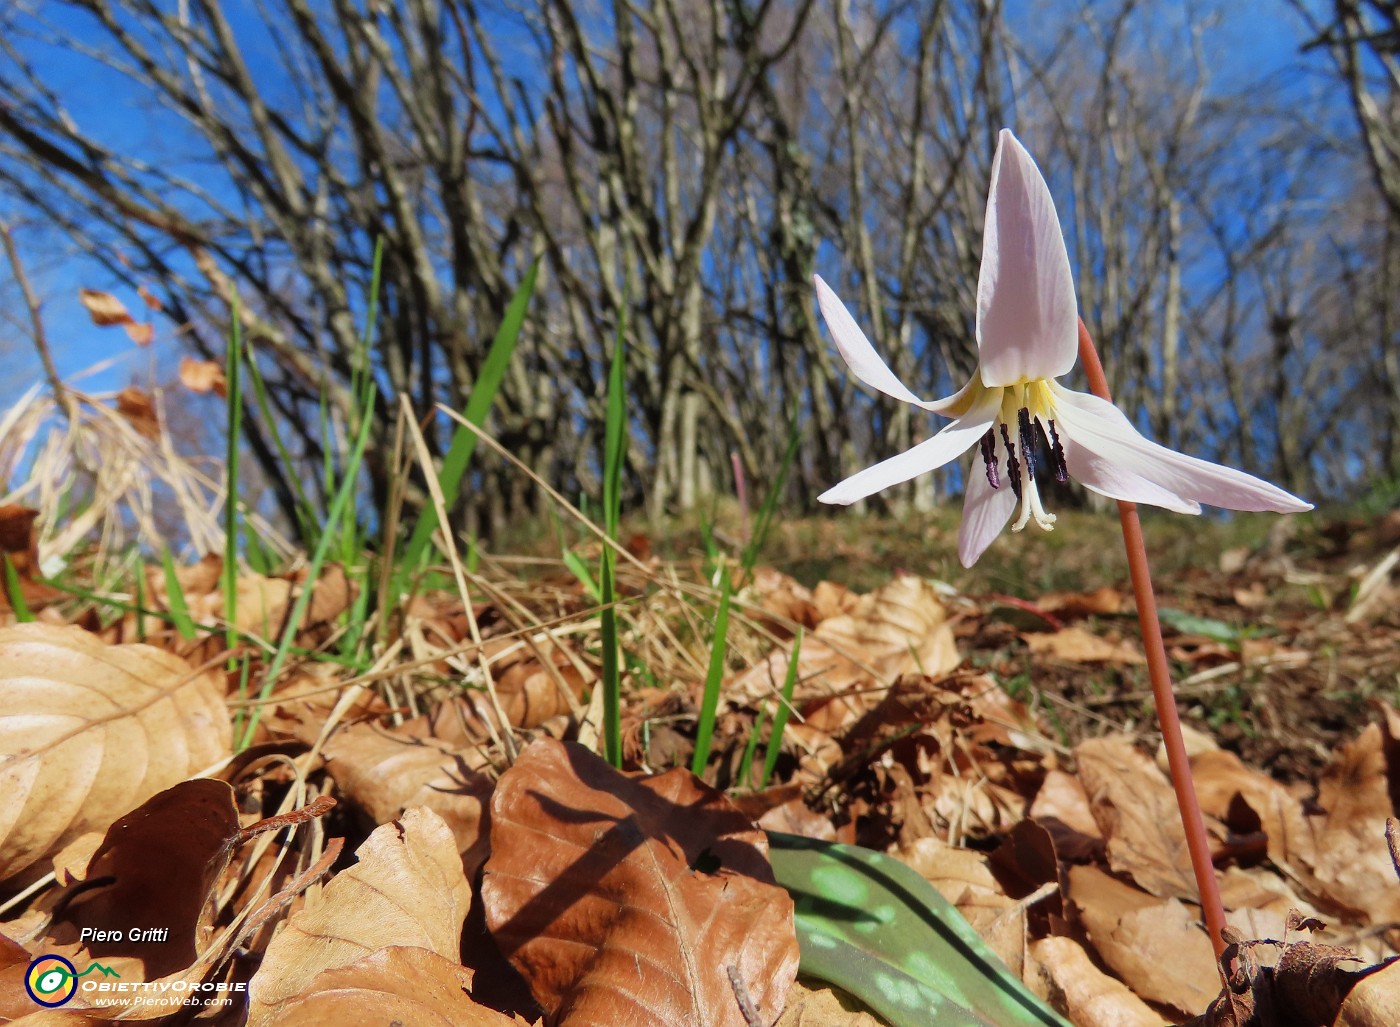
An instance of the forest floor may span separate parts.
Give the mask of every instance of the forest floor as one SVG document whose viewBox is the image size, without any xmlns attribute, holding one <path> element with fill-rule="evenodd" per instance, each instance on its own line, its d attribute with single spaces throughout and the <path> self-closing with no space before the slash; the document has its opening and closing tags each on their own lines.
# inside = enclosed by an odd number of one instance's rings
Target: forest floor
<svg viewBox="0 0 1400 1027">
<path fill-rule="evenodd" d="M 747 527 L 732 506 L 707 523 L 629 528 L 618 570 L 624 779 L 601 763 L 603 625 L 585 568 L 597 568 L 601 544 L 573 525 L 539 524 L 473 554 L 404 605 L 371 611 L 359 664 L 342 656 L 358 575 L 327 567 L 297 614 L 305 573 L 238 574 L 236 636 L 227 634 L 221 561 L 138 568 L 139 584 L 92 580 L 86 599 L 51 590 L 39 573 L 29 510 L 0 507 L 0 537 L 34 621 L 0 605 L 0 780 L 20 800 L 0 821 L 0 1022 L 86 1024 L 116 1015 L 94 988 L 45 1013 L 32 999 L 44 958 L 174 988 L 222 988 L 236 998 L 227 1007 L 145 1006 L 123 1018 L 223 1024 L 611 1022 L 828 1025 L 928 1022 L 861 994 L 859 972 L 831 988 L 799 961 L 790 903 L 773 884 L 760 827 L 890 853 L 952 902 L 1029 991 L 1075 1024 L 1293 1024 L 1261 982 L 1323 996 L 1311 1022 L 1394 1023 L 1400 964 L 1374 970 L 1400 949 L 1400 835 L 1387 844 L 1387 821 L 1400 807 L 1400 512 L 1319 513 L 1304 518 L 1144 519 L 1176 686 L 1236 947 L 1234 990 L 1222 991 L 1166 777 L 1115 517 L 1068 511 L 1054 533 L 1003 537 L 972 572 L 955 563 L 955 511 L 894 520 L 846 515 L 776 522 L 752 573 L 735 564 Z M 721 657 L 722 690 L 700 784 L 690 777 L 714 649 L 721 568 L 736 578 Z M 791 712 L 765 781 L 765 763 L 785 685 Z M 160 944 L 94 933 L 166 929 Z M 1046 1023 L 1023 1011 L 996 1018 L 991 1023 Z M 870 944 L 892 966 L 915 955 Z"/>
</svg>

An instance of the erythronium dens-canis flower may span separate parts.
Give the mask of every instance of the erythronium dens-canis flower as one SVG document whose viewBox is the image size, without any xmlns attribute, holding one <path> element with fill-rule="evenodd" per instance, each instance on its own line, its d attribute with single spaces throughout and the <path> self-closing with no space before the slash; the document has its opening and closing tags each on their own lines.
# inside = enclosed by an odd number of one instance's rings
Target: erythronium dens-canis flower
<svg viewBox="0 0 1400 1027">
<path fill-rule="evenodd" d="M 831 288 L 819 277 L 814 278 L 820 309 L 842 357 L 860 380 L 885 394 L 952 419 L 939 433 L 910 449 L 849 477 L 820 496 L 822 502 L 846 505 L 948 463 L 976 445 L 980 451 L 967 474 L 959 547 L 961 563 L 970 568 L 1002 530 L 1020 502 L 1020 512 L 1011 530 L 1020 531 L 1031 521 L 1051 531 L 1056 517 L 1043 509 L 1036 478 L 1048 472 L 1061 482 L 1070 477 L 1106 497 L 1198 515 L 1201 503 L 1243 511 L 1300 512 L 1312 505 L 1250 474 L 1170 450 L 1145 438 L 1116 406 L 1095 396 L 1067 389 L 1056 381 L 1074 366 L 1078 343 L 1078 314 L 1068 256 L 1050 191 L 1032 158 L 1009 130 L 1002 129 L 993 162 L 977 294 L 976 329 L 979 366 L 966 386 L 946 399 L 923 401 L 897 379 Z"/>
</svg>

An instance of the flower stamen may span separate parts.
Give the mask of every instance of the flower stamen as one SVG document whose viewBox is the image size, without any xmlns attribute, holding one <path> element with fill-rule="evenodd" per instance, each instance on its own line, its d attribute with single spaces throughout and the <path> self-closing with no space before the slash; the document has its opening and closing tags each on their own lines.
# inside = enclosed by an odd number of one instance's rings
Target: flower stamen
<svg viewBox="0 0 1400 1027">
<path fill-rule="evenodd" d="M 995 437 L 993 428 L 989 428 L 980 441 L 980 449 L 989 485 L 994 490 L 1000 487 L 998 460 L 995 450 Z"/>
<path fill-rule="evenodd" d="M 1057 482 L 1064 483 L 1068 482 L 1068 474 L 1064 450 L 1063 446 L 1058 436 L 1053 419 L 1047 419 L 1043 423 L 1039 423 L 1041 435 L 1045 442 L 1050 454 L 1050 461 Z"/>
<path fill-rule="evenodd" d="M 1020 465 L 1017 459 L 1014 445 L 1010 438 L 1007 425 L 1004 420 L 1000 425 L 1000 432 L 1002 440 L 1007 452 L 1007 467 L 1013 493 L 1018 500 L 1023 497 L 1020 469 Z"/>
<path fill-rule="evenodd" d="M 1036 461 L 1035 453 L 1036 443 L 1034 428 L 1029 409 L 1023 406 L 1018 410 L 1018 434 L 1025 466 L 1025 473 L 1027 480 L 1033 482 L 1035 477 Z"/>
</svg>

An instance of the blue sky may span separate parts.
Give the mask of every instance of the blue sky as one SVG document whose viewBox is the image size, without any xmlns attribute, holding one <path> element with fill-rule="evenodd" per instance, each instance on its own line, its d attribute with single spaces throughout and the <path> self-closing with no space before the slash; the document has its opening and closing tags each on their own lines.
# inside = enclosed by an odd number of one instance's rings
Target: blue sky
<svg viewBox="0 0 1400 1027">
<path fill-rule="evenodd" d="M 147 314 L 133 290 L 112 281 L 94 259 L 76 251 L 46 227 L 20 221 L 14 233 L 32 283 L 42 299 L 45 327 L 60 374 L 70 377 L 95 364 L 116 358 L 108 369 L 87 379 L 83 387 L 98 390 L 119 388 L 131 382 L 149 383 L 153 367 L 161 379 L 169 378 L 178 359 L 178 346 L 170 325 L 157 319 L 157 340 L 149 351 L 139 351 L 120 328 L 93 327 L 76 296 L 79 287 L 113 290 L 139 318 Z M 1316 58 L 1305 62 L 1298 54 L 1298 17 L 1283 0 L 1269 6 L 1274 14 L 1258 14 L 1261 5 L 1241 5 L 1224 1 L 1215 6 L 1220 15 L 1207 41 L 1217 82 L 1228 91 L 1257 84 L 1269 92 L 1283 83 L 1305 87 L 1312 78 L 1322 87 Z M 180 121 L 167 112 L 154 113 L 133 85 L 112 74 L 95 74 L 92 63 L 53 50 L 39 54 L 47 77 L 86 128 L 97 128 L 112 147 L 150 156 L 179 139 Z M 0 352 L 10 373 L 0 377 L 0 406 L 7 405 L 42 377 L 41 366 L 28 337 L 28 320 L 13 283 L 8 265 L 0 266 Z M 1048 15 L 1065 6 L 1030 0 L 1010 0 L 1006 17 L 1025 39 L 1047 41 L 1057 37 L 1061 24 Z M 1183 4 L 1161 3 L 1150 14 L 1169 23 L 1182 17 Z M 69 17 L 62 26 L 66 33 L 91 38 L 84 17 Z M 19 217 L 13 198 L 0 196 L 0 215 L 14 223 Z M 1340 92 L 1334 92 L 1343 115 Z"/>
</svg>

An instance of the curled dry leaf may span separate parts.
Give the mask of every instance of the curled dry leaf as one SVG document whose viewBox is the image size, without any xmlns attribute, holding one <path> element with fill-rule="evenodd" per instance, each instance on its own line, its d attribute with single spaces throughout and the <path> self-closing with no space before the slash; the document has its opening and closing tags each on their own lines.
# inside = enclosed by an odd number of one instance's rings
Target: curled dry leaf
<svg viewBox="0 0 1400 1027">
<path fill-rule="evenodd" d="M 798 968 L 792 899 L 774 883 L 765 837 L 720 795 L 681 769 L 643 780 L 626 777 L 580 746 L 546 740 L 533 743 L 500 779 L 492 805 L 491 852 L 482 889 L 487 921 L 499 949 L 519 970 L 555 1024 L 610 1026 L 626 1023 L 746 1027 L 745 1000 L 767 1024 L 776 1019 Z"/>
<path fill-rule="evenodd" d="M 199 779 L 180 783 L 158 794 L 113 824 L 83 872 L 83 883 L 74 887 L 72 899 L 62 904 L 62 913 L 48 929 L 45 950 L 52 951 L 60 946 L 79 945 L 87 958 L 112 965 L 127 979 L 152 980 L 189 968 L 209 940 L 212 910 L 206 908 L 210 894 L 241 834 L 232 788 L 221 780 Z M 107 931 L 114 925 L 166 928 L 169 933 L 159 944 L 134 943 L 127 937 L 84 942 L 83 930 Z"/>
<path fill-rule="evenodd" d="M 417 948 L 457 962 L 461 929 L 472 897 L 451 831 L 433 811 L 417 808 L 407 811 L 401 820 L 378 828 L 357 850 L 359 862 L 330 881 L 316 903 L 296 912 L 269 945 L 263 963 L 250 984 L 249 1027 L 294 1022 L 284 1019 L 283 1008 L 304 994 L 315 976 L 323 971 L 345 967 L 380 950 L 401 947 Z"/>
<path fill-rule="evenodd" d="M 231 726 L 223 702 L 223 680 L 213 672 L 196 673 L 185 660 L 147 645 L 108 646 L 81 629 L 31 623 L 0 629 L 0 792 L 7 797 L 0 809 L 0 879 L 10 878 L 89 830 L 100 830 L 156 793 L 220 761 L 231 752 Z"/>
<path fill-rule="evenodd" d="M 137 433 L 153 441 L 159 438 L 160 430 L 159 420 L 153 399 L 146 391 L 134 386 L 128 386 L 120 391 L 116 396 L 117 412 L 125 418 Z"/>
<path fill-rule="evenodd" d="M 1197 891 L 1174 794 L 1160 770 L 1126 738 L 1100 738 L 1084 741 L 1074 750 L 1079 774 L 1095 818 L 1107 840 L 1107 852 L 1111 869 L 1131 876 L 1136 883 L 1155 896 L 1195 899 Z"/>
<path fill-rule="evenodd" d="M 1391 797 L 1400 792 L 1400 714 L 1384 708 L 1382 722 L 1369 724 L 1356 740 L 1342 745 L 1320 781 L 1317 802 L 1324 814 L 1309 818 L 1313 831 L 1313 852 L 1310 860 L 1317 886 L 1325 898 L 1356 915 L 1362 915 L 1374 922 L 1400 921 L 1400 894 L 1386 839 L 1387 818 L 1396 811 Z"/>
<path fill-rule="evenodd" d="M 1213 949 L 1194 912 L 1174 898 L 1164 902 L 1126 884 L 1093 867 L 1075 866 L 1069 869 L 1069 899 L 1077 910 L 1094 948 L 1107 966 L 1141 997 L 1174 1007 L 1184 1015 L 1205 1007 L 1219 990 Z"/>
<path fill-rule="evenodd" d="M 469 998 L 470 974 L 457 961 L 420 947 L 396 946 L 377 950 L 349 964 L 320 971 L 306 983 L 306 988 L 270 1015 L 255 1022 L 273 1027 L 343 1027 L 350 1024 L 408 1024 L 414 1027 L 510 1027 L 518 1022 Z"/>
<path fill-rule="evenodd" d="M 194 392 L 202 394 L 213 392 L 224 398 L 227 393 L 227 383 L 223 366 L 214 361 L 196 359 L 188 356 L 183 356 L 179 368 L 179 379 L 184 386 Z"/>
<path fill-rule="evenodd" d="M 1030 955 L 1040 966 L 1047 980 L 1049 997 L 1079 1027 L 1160 1027 L 1162 1019 L 1123 983 L 1103 973 L 1079 944 L 1067 937 L 1049 937 L 1030 944 Z"/>
<path fill-rule="evenodd" d="M 38 510 L 12 504 L 0 505 L 0 552 L 14 569 L 24 603 L 32 610 L 36 610 L 61 597 L 65 594 L 36 579 L 40 563 L 33 524 L 38 516 Z M 9 592 L 0 562 L 0 611 L 10 610 Z"/>
<path fill-rule="evenodd" d="M 122 301 L 109 292 L 80 288 L 79 293 L 80 302 L 87 310 L 94 324 L 103 327 L 133 323 L 134 320 Z"/>
<path fill-rule="evenodd" d="M 880 1027 L 882 1022 L 862 1007 L 858 1000 L 836 987 L 814 980 L 807 982 L 799 979 L 790 987 L 784 1013 L 773 1027 Z"/>
<path fill-rule="evenodd" d="M 1125 640 L 1112 641 L 1077 626 L 1070 626 L 1057 631 L 1025 634 L 1021 636 L 1033 654 L 1050 656 L 1055 659 L 1079 663 L 1107 663 L 1117 665 L 1140 665 L 1146 661 L 1138 645 Z"/>
<path fill-rule="evenodd" d="M 486 858 L 490 839 L 483 819 L 495 781 L 484 772 L 487 762 L 480 745 L 454 746 L 432 736 L 426 718 L 418 718 L 392 730 L 370 723 L 356 724 L 335 733 L 323 748 L 329 771 L 348 798 L 379 825 L 399 817 L 405 808 L 423 806 L 436 812 L 453 832 L 467 877 L 473 877 Z"/>
</svg>

